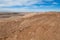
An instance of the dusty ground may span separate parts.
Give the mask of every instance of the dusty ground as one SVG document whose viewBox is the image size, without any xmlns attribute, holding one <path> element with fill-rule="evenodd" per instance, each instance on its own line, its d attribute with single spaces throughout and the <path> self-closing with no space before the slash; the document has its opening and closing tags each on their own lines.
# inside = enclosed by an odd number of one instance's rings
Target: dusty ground
<svg viewBox="0 0 60 40">
<path fill-rule="evenodd" d="M 33 14 L 34 13 L 30 14 L 27 14 L 23 16 L 13 16 L 8 18 L 4 17 L 6 18 L 0 18 L 0 40 L 60 40 L 60 13 L 54 12 L 47 12 L 45 13 L 41 14 L 43 13 Z"/>
</svg>

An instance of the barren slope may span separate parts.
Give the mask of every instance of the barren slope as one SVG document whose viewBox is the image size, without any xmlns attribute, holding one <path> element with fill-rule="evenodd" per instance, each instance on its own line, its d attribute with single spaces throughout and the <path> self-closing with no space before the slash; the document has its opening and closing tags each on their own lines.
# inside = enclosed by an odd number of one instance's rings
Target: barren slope
<svg viewBox="0 0 60 40">
<path fill-rule="evenodd" d="M 20 17 L 16 16 L 18 17 L 13 17 L 3 20 L 1 18 L 0 22 L 1 20 L 0 25 L 0 40 L 60 40 L 60 14 L 58 13 L 48 13 L 46 14 L 30 14 Z M 13 20 L 12 21 L 12 19 L 13 19 Z"/>
</svg>

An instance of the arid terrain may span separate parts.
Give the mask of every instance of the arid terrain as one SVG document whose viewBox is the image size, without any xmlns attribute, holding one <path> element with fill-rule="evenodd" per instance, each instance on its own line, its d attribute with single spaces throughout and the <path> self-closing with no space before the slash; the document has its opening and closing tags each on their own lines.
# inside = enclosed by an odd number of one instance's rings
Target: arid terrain
<svg viewBox="0 0 60 40">
<path fill-rule="evenodd" d="M 38 13 L 40 12 L 36 13 L 38 12 L 34 13 L 33 12 L 29 13 L 26 13 L 28 12 L 24 13 L 0 13 L 0 40 L 60 40 L 60 12 L 42 12 Z"/>
</svg>

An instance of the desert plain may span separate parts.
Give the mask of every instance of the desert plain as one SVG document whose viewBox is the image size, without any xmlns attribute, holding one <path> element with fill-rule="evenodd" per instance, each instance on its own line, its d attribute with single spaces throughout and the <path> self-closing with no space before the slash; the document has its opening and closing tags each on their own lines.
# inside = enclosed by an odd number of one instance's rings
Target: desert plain
<svg viewBox="0 0 60 40">
<path fill-rule="evenodd" d="M 34 12 L 36 13 L 32 12 L 24 12 L 26 13 L 22 12 L 20 13 L 0 13 L 0 40 L 60 40 L 60 12 Z"/>
</svg>

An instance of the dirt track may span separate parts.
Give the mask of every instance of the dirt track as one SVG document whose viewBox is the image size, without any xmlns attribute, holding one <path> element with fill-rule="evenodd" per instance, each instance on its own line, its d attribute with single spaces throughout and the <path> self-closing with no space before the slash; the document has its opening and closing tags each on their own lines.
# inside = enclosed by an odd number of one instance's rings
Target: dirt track
<svg viewBox="0 0 60 40">
<path fill-rule="evenodd" d="M 60 40 L 60 13 L 45 13 L 47 14 L 43 13 L 45 14 L 32 14 L 34 15 L 30 14 L 20 17 L 18 15 L 17 17 L 13 17 L 2 20 L 1 18 L 0 22 L 1 20 L 0 25 L 0 40 Z"/>
</svg>

